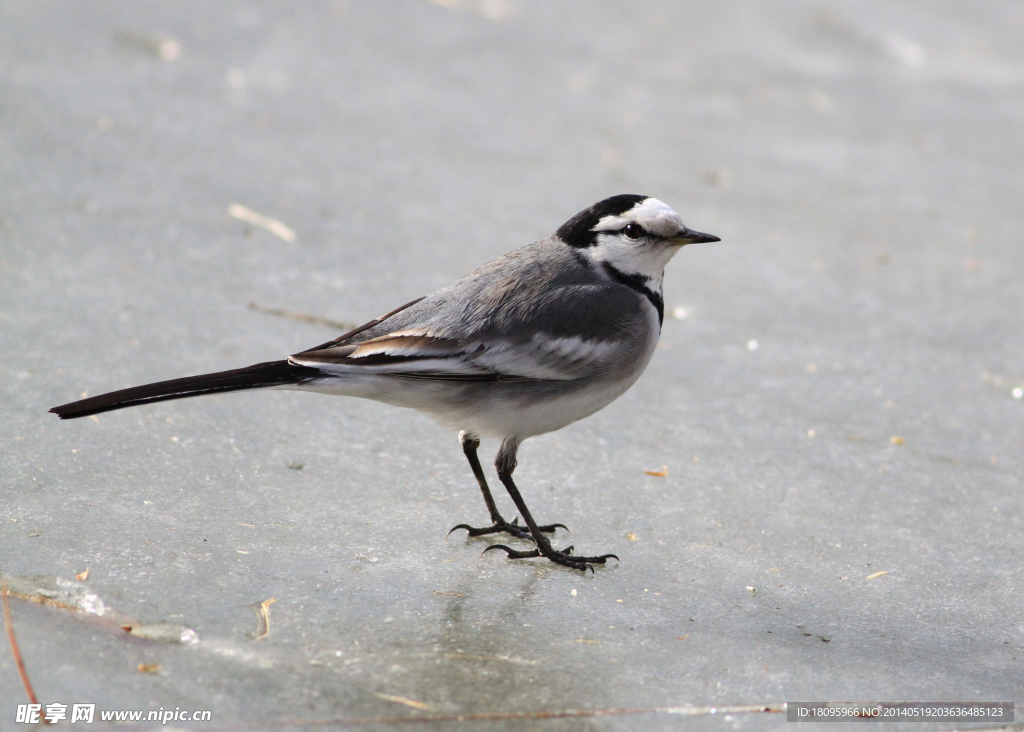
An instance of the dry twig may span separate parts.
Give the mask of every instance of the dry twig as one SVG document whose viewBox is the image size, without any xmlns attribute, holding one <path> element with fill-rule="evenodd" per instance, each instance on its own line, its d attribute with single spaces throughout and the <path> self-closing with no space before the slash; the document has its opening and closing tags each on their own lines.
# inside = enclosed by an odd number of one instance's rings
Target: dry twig
<svg viewBox="0 0 1024 732">
<path fill-rule="evenodd" d="M 284 224 L 277 220 L 259 213 L 237 203 L 232 203 L 229 207 L 228 212 L 232 217 L 263 229 L 277 236 L 290 244 L 296 240 L 296 233 Z"/>
<path fill-rule="evenodd" d="M 5 576 L 0 583 L 0 595 L 2 595 L 3 616 L 4 622 L 12 652 L 19 674 L 29 700 L 33 704 L 39 704 L 28 676 L 16 638 L 13 625 L 8 594 L 8 584 Z"/>
<path fill-rule="evenodd" d="M 405 705 L 421 711 L 428 711 L 433 712 L 437 709 L 425 703 L 409 699 L 405 697 L 380 693 L 374 693 L 377 697 L 385 700 Z"/>
<path fill-rule="evenodd" d="M 341 330 L 348 330 L 354 328 L 354 324 L 344 322 L 300 312 L 267 307 L 260 305 L 251 301 L 248 305 L 249 308 L 263 313 L 281 316 L 314 324 L 324 325 Z"/>
<path fill-rule="evenodd" d="M 265 637 L 269 634 L 270 627 L 269 612 L 270 605 L 276 602 L 276 598 L 271 598 L 260 603 L 260 615 L 263 625 L 262 631 L 253 640 L 259 640 Z"/>
</svg>

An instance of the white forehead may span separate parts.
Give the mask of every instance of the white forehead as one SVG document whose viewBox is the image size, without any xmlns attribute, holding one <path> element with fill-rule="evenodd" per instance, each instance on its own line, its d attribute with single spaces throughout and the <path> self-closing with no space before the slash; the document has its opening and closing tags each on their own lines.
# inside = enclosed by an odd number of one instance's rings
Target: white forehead
<svg viewBox="0 0 1024 732">
<path fill-rule="evenodd" d="M 685 227 L 679 215 L 666 204 L 654 198 L 646 198 L 628 211 L 618 215 L 602 217 L 592 230 L 596 232 L 613 230 L 618 231 L 631 222 L 639 223 L 646 230 L 659 236 L 673 236 Z"/>
</svg>

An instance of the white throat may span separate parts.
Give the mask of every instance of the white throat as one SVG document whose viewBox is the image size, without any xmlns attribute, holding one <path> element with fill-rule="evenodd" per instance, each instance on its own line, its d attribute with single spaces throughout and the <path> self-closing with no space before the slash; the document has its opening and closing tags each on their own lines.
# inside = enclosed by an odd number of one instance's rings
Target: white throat
<svg viewBox="0 0 1024 732">
<path fill-rule="evenodd" d="M 611 235 L 599 235 L 596 244 L 583 251 L 600 267 L 606 262 L 625 275 L 638 275 L 646 279 L 650 288 L 656 292 L 661 292 L 665 267 L 680 247 L 666 245 L 660 242 L 639 246 L 625 245 L 618 236 Z"/>
</svg>

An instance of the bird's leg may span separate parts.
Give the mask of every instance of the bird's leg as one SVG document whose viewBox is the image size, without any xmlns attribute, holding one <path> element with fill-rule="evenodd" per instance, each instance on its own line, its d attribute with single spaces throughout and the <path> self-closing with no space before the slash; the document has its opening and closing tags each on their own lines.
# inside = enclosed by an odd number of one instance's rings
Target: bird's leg
<svg viewBox="0 0 1024 732">
<path fill-rule="evenodd" d="M 463 430 L 460 434 L 460 442 L 481 490 L 492 521 L 492 526 L 480 528 L 471 527 L 467 524 L 460 524 L 452 528 L 448 534 L 458 529 L 467 529 L 469 537 L 474 537 L 497 533 L 507 533 L 515 537 L 532 541 L 533 535 L 518 525 L 518 517 L 510 524 L 500 515 L 488 486 L 485 475 L 477 455 L 477 450 L 480 444 L 479 438 L 472 433 Z M 566 528 L 563 524 L 552 524 L 537 528 L 543 532 L 554 533 L 557 527 Z"/>
<path fill-rule="evenodd" d="M 516 466 L 516 454 L 519 443 L 512 437 L 503 442 L 496 461 L 498 475 L 518 509 L 529 529 L 537 548 L 529 551 L 517 551 L 502 545 L 493 545 L 484 550 L 503 549 L 509 558 L 531 558 L 542 556 L 560 565 L 583 571 L 593 570 L 592 564 L 604 564 L 608 558 L 619 558 L 613 554 L 590 557 L 572 556 L 572 546 L 556 551 L 533 518 L 512 479 L 512 473 Z"/>
</svg>

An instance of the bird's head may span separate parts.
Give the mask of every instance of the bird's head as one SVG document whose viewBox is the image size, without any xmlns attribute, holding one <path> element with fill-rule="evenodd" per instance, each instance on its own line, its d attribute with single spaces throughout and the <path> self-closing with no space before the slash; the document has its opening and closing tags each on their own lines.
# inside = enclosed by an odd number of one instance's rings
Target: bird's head
<svg viewBox="0 0 1024 732">
<path fill-rule="evenodd" d="M 665 265 L 684 244 L 721 241 L 718 237 L 692 230 L 685 226 L 677 213 L 659 199 L 633 194 L 622 194 L 605 199 L 577 214 L 557 230 L 556 236 L 566 244 L 580 250 L 599 264 L 609 264 L 625 274 L 638 274 L 654 280 L 661 280 Z"/>
</svg>

